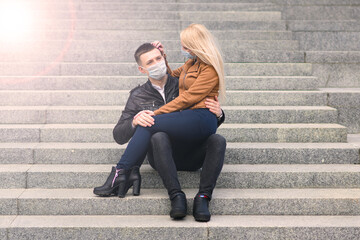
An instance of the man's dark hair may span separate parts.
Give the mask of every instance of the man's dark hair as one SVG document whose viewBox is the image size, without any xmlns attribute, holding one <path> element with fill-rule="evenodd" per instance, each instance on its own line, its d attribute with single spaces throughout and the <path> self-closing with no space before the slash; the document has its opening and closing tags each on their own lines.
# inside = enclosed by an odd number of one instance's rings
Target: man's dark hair
<svg viewBox="0 0 360 240">
<path fill-rule="evenodd" d="M 149 52 L 156 48 L 155 46 L 154 46 L 150 43 L 145 43 L 143 44 L 139 47 L 138 48 L 135 53 L 134 56 L 136 61 L 138 65 L 142 65 L 141 64 L 140 56 L 145 53 Z"/>
</svg>

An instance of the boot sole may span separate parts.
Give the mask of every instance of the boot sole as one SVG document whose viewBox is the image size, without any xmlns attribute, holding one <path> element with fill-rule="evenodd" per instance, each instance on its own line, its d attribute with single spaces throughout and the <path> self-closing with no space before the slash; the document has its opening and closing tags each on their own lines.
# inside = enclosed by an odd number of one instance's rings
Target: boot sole
<svg viewBox="0 0 360 240">
<path fill-rule="evenodd" d="M 195 220 L 199 222 L 206 222 L 210 221 L 211 217 L 212 216 L 194 216 Z"/>
<path fill-rule="evenodd" d="M 182 212 L 176 212 L 174 213 L 170 213 L 170 217 L 174 219 L 181 219 L 185 217 L 186 215 L 186 213 Z"/>
</svg>

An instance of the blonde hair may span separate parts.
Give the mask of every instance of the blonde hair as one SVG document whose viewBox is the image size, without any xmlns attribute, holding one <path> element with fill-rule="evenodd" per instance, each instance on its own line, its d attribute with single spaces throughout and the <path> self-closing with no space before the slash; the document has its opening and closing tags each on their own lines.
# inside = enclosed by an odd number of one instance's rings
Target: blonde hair
<svg viewBox="0 0 360 240">
<path fill-rule="evenodd" d="M 209 65 L 213 66 L 217 73 L 219 78 L 219 98 L 221 102 L 225 102 L 226 98 L 225 93 L 225 88 L 224 65 L 222 57 L 219 49 L 213 36 L 204 25 L 200 24 L 191 24 L 181 32 L 180 36 L 183 46 L 190 50 L 205 63 Z"/>
</svg>

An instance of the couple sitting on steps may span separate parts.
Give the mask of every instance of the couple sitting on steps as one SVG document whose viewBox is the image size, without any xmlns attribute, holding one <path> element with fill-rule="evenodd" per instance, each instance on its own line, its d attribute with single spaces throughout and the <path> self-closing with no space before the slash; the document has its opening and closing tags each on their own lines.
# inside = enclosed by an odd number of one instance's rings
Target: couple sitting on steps
<svg viewBox="0 0 360 240">
<path fill-rule="evenodd" d="M 159 174 L 168 192 L 171 203 L 170 217 L 174 219 L 181 219 L 185 217 L 187 212 L 187 200 L 178 180 L 177 171 L 195 171 L 201 169 L 199 190 L 194 199 L 193 214 L 196 221 L 208 222 L 211 216 L 208 208 L 216 182 L 223 165 L 226 146 L 226 140 L 216 133 L 217 127 L 224 122 L 225 117 L 218 102 L 218 94 L 222 99 L 225 94 L 224 72 L 223 61 L 212 35 L 202 24 L 192 24 L 180 33 L 182 54 L 188 59 L 183 66 L 175 70 L 170 69 L 164 52 L 164 48 L 160 42 L 146 43 L 140 46 L 135 53 L 135 59 L 138 65 L 138 70 L 142 73 L 148 75 L 148 81 L 144 84 L 133 89 L 120 118 L 113 131 L 115 141 L 120 144 L 129 143 L 117 166 L 113 168 L 108 178 L 103 186 L 94 188 L 94 194 L 101 196 L 116 195 L 120 197 L 124 197 L 129 188 L 133 185 L 133 195 L 139 195 L 140 191 L 141 179 L 139 168 L 142 164 L 146 155 L 150 164 Z"/>
</svg>

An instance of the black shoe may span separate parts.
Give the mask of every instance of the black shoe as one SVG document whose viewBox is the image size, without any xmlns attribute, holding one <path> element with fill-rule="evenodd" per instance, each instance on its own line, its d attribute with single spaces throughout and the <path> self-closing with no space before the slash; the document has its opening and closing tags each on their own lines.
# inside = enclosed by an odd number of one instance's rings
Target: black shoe
<svg viewBox="0 0 360 240">
<path fill-rule="evenodd" d="M 193 215 L 196 221 L 202 222 L 206 222 L 210 221 L 211 215 L 208 208 L 210 199 L 208 196 L 199 194 L 194 198 L 193 211 Z"/>
<path fill-rule="evenodd" d="M 185 217 L 187 213 L 187 203 L 185 194 L 183 192 L 179 192 L 181 193 L 178 193 L 170 199 L 171 201 L 171 206 L 170 217 L 174 219 L 181 219 Z"/>
<path fill-rule="evenodd" d="M 114 167 L 113 166 L 111 172 L 103 186 L 97 187 L 95 187 L 93 191 L 94 194 L 105 197 L 106 196 L 117 195 L 118 193 L 118 185 L 116 186 L 112 186 L 112 182 L 114 178 L 116 172 L 116 168 Z"/>
<path fill-rule="evenodd" d="M 123 169 L 117 170 L 114 166 L 108 178 L 103 186 L 94 188 L 94 194 L 101 196 L 106 196 L 117 195 L 122 198 L 125 196 L 129 188 L 133 185 L 133 195 L 140 195 L 141 177 L 139 171 L 139 167 L 136 166 L 129 170 L 125 170 Z"/>
<path fill-rule="evenodd" d="M 133 195 L 136 196 L 140 195 L 141 181 L 141 176 L 139 171 L 139 167 L 138 166 L 134 166 L 131 170 L 129 178 L 130 187 L 133 186 Z"/>
</svg>

